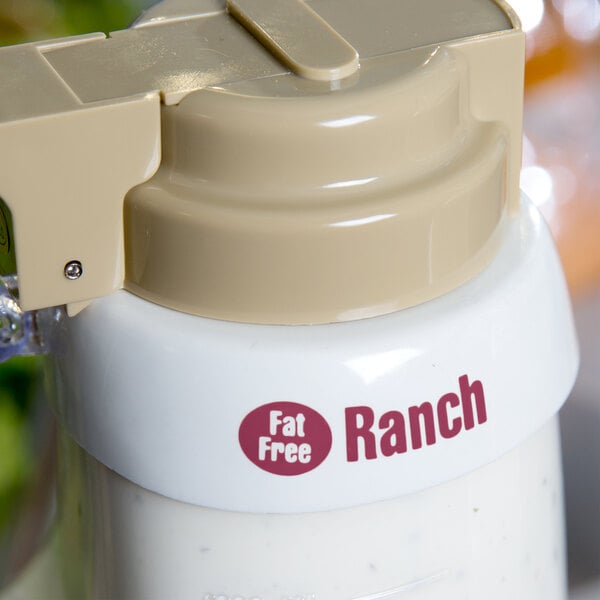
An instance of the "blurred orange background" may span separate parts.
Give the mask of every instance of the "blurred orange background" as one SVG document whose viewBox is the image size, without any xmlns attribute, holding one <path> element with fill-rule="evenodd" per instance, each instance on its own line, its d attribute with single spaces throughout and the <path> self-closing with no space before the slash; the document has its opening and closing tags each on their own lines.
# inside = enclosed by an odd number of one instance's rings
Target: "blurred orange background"
<svg viewBox="0 0 600 600">
<path fill-rule="evenodd" d="M 600 279 L 600 0 L 515 0 L 511 2 L 519 13 L 528 36 L 527 47 L 524 156 L 522 187 L 540 208 L 552 228 L 563 262 L 570 289 L 576 297 L 594 287 Z"/>
</svg>

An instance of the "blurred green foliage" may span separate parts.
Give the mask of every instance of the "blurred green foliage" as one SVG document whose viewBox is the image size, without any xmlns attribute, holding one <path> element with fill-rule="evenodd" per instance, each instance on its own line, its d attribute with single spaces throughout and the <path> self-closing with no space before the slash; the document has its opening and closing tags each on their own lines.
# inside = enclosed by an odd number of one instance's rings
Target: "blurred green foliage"
<svg viewBox="0 0 600 600">
<path fill-rule="evenodd" d="M 32 437 L 35 433 L 31 426 L 31 417 L 40 383 L 42 366 L 41 359 L 34 357 L 16 357 L 0 366 L 0 532 L 6 527 L 14 514 L 22 494 L 33 472 L 34 464 L 34 441 Z"/>
<path fill-rule="evenodd" d="M 142 10 L 156 2 L 152 0 L 0 0 L 0 45 L 5 45 L 60 36 L 101 31 L 107 32 L 125 28 L 139 15 Z"/>
</svg>

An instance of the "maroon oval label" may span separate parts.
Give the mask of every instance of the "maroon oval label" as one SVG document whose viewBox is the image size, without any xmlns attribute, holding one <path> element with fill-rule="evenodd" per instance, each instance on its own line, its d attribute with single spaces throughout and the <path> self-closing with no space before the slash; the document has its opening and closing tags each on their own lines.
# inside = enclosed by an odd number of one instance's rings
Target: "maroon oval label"
<svg viewBox="0 0 600 600">
<path fill-rule="evenodd" d="M 329 454 L 332 444 L 332 433 L 327 421 L 316 411 L 308 406 L 291 402 L 274 402 L 256 408 L 243 419 L 239 429 L 239 443 L 244 453 L 250 461 L 260 468 L 272 474 L 287 476 L 301 475 L 318 467 Z"/>
</svg>

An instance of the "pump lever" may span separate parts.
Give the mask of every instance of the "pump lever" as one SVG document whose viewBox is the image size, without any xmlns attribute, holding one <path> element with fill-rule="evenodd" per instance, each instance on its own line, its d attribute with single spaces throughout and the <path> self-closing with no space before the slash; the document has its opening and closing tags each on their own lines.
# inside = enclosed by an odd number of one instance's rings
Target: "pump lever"
<svg viewBox="0 0 600 600">
<path fill-rule="evenodd" d="M 359 67 L 359 56 L 357 51 L 336 31 L 310 7 L 302 0 L 278 0 L 274 3 L 270 0 L 227 0 L 227 10 L 235 18 L 283 63 L 299 76 L 318 81 L 333 81 L 343 79 L 355 73 Z"/>
</svg>

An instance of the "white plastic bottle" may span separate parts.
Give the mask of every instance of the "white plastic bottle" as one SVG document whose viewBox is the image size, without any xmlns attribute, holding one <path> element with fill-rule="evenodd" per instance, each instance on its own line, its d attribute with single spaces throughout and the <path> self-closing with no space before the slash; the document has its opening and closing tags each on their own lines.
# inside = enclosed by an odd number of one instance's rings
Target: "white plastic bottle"
<svg viewBox="0 0 600 600">
<path fill-rule="evenodd" d="M 565 600 L 566 594 L 558 411 L 572 387 L 578 360 L 568 298 L 553 243 L 535 208 L 518 194 L 523 40 L 517 19 L 504 3 L 436 0 L 405 4 L 394 1 L 319 2 L 238 0 L 191 9 L 187 2 L 167 2 L 150 11 L 131 29 L 106 40 L 88 38 L 41 49 L 47 63 L 90 111 L 102 106 L 128 132 L 147 122 L 131 152 L 140 185 L 129 190 L 117 165 L 110 192 L 125 186 L 122 245 L 99 256 L 97 235 L 79 241 L 93 259 L 75 250 L 64 257 L 66 281 L 50 281 L 70 312 L 51 333 L 54 409 L 60 425 L 59 535 L 66 595 L 71 598 L 262 600 L 488 599 Z M 37 297 L 25 270 L 23 302 L 31 309 L 52 303 Z M 97 227 L 119 238 L 106 206 Z M 114 280 L 100 278 L 113 258 Z M 157 89 L 161 90 L 160 129 L 157 124 Z M 124 274 L 114 266 L 124 256 Z M 160 139 L 162 150 L 145 142 Z"/>
<path fill-rule="evenodd" d="M 560 456 L 556 412 L 571 385 L 576 365 L 576 350 L 564 291 L 559 268 L 548 232 L 534 208 L 525 202 L 520 217 L 512 222 L 496 261 L 473 281 L 434 301 L 382 317 L 346 323 L 299 327 L 249 325 L 199 318 L 156 306 L 123 291 L 97 302 L 68 323 L 69 350 L 59 362 L 63 404 L 61 419 L 83 439 L 89 454 L 64 437 L 62 502 L 67 555 L 90 561 L 86 568 L 68 568 L 70 578 L 93 573 L 86 585 L 91 597 L 236 599 L 329 598 L 566 598 Z M 409 433 L 407 453 L 386 457 L 377 444 L 377 458 L 368 461 L 360 442 L 357 461 L 349 463 L 344 411 L 352 407 L 371 406 L 378 419 L 389 410 L 402 411 L 407 420 L 411 406 L 461 391 L 457 373 L 482 382 L 488 419 L 477 413 L 474 428 L 444 440 L 436 423 L 436 443 L 417 449 Z M 237 444 L 243 422 L 257 407 L 304 416 L 307 441 L 322 417 L 330 426 L 333 442 L 324 462 L 301 476 L 278 476 L 265 471 L 287 466 L 281 459 L 257 468 Z M 452 418 L 466 420 L 462 409 L 452 409 Z M 383 431 L 371 427 L 379 440 Z"/>
</svg>

